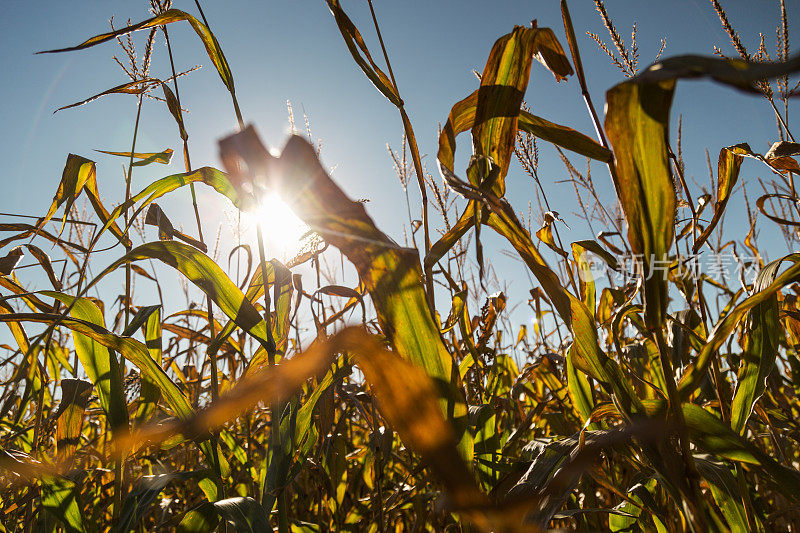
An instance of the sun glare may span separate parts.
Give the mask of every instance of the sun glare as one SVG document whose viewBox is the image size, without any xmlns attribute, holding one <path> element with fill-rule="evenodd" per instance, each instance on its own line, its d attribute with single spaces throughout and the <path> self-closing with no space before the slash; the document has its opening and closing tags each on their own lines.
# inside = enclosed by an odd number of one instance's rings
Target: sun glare
<svg viewBox="0 0 800 533">
<path fill-rule="evenodd" d="M 262 199 L 259 207 L 250 214 L 251 222 L 260 224 L 264 238 L 266 250 L 268 255 L 285 258 L 297 254 L 301 246 L 301 238 L 310 228 L 295 215 L 277 194 L 270 194 Z"/>
</svg>

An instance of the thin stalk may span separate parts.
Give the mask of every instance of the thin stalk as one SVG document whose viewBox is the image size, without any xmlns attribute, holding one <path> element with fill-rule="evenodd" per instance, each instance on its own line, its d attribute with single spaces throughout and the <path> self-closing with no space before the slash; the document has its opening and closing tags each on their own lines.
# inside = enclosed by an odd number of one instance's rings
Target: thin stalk
<svg viewBox="0 0 800 533">
<path fill-rule="evenodd" d="M 218 371 L 218 364 L 216 350 L 208 350 L 207 354 L 209 358 L 211 375 L 210 384 L 212 403 L 217 401 L 219 396 Z M 180 110 L 181 104 L 177 76 L 167 26 L 162 26 L 168 51 L 177 106 Z M 190 189 L 198 236 L 201 244 L 205 244 L 196 196 L 194 183 L 190 183 Z M 207 319 L 209 324 L 209 337 L 214 339 L 215 333 L 214 308 L 210 295 L 206 294 Z M 213 452 L 213 459 L 217 472 L 221 475 L 221 466 L 218 460 L 218 446 L 216 434 L 212 434 L 210 439 Z M 183 153 L 186 172 L 191 172 L 192 168 L 188 146 L 188 139 L 183 139 Z M 224 484 L 219 483 L 220 491 L 224 498 L 225 490 Z"/>
<path fill-rule="evenodd" d="M 561 0 L 561 7 L 563 24 L 568 38 L 568 43 L 578 79 L 581 89 L 581 93 L 593 123 L 597 137 L 600 142 L 604 147 L 609 148 L 600 122 L 588 89 L 572 22 L 566 0 Z"/>
<path fill-rule="evenodd" d="M 429 228 L 428 201 L 426 188 L 419 150 L 413 128 L 404 107 L 402 98 L 400 98 L 400 106 L 398 106 L 409 146 L 421 196 L 422 206 L 422 220 L 424 235 L 426 257 L 430 251 L 431 243 Z M 368 0 L 371 15 L 381 48 L 394 89 L 399 98 L 399 90 L 375 13 L 372 0 Z M 429 276 L 425 276 L 426 292 L 430 309 L 435 314 L 435 308 L 433 288 L 433 283 Z"/>
<path fill-rule="evenodd" d="M 124 469 L 125 458 L 121 457 L 114 462 L 114 485 L 113 516 L 114 520 L 118 519 L 121 511 L 123 494 L 125 490 Z M 130 154 L 125 180 L 126 187 L 125 202 L 131 198 L 131 189 L 134 153 L 136 146 L 143 102 L 143 95 L 139 94 L 137 104 L 137 112 L 135 121 Z M 125 262 L 125 299 L 123 303 L 124 309 L 124 326 L 126 330 L 129 325 L 132 296 L 131 292 L 131 263 Z M 119 357 L 118 370 L 120 374 L 120 383 L 124 383 L 124 378 L 126 371 L 125 358 Z M 126 229 L 129 224 L 129 211 L 127 207 L 124 212 L 124 218 Z M 124 245 L 127 254 L 132 248 L 132 243 Z M 110 350 L 110 356 L 116 358 L 116 354 Z"/>
<path fill-rule="evenodd" d="M 211 394 L 212 402 L 215 402 L 219 396 L 218 373 L 218 363 L 215 349 L 208 352 L 210 360 L 211 372 Z M 165 36 L 172 73 L 174 89 L 177 104 L 180 109 L 180 96 L 173 54 L 167 28 L 164 25 L 162 28 Z M 199 213 L 194 183 L 190 183 L 190 189 L 197 230 L 200 242 L 205 245 L 204 237 L 202 229 L 202 225 Z M 215 336 L 215 326 L 213 312 L 213 302 L 208 294 L 206 297 L 210 339 Z M 186 172 L 191 172 L 192 168 L 188 146 L 188 140 L 183 138 L 183 153 Z"/>
<path fill-rule="evenodd" d="M 706 530 L 705 517 L 702 511 L 705 506 L 705 502 L 702 498 L 697 481 L 700 477 L 689 449 L 689 442 L 677 387 L 668 347 L 661 329 L 653 329 L 651 333 L 658 348 L 661 368 L 667 388 L 667 393 L 669 406 L 668 415 L 672 427 L 676 428 L 685 477 L 682 481 L 690 493 L 686 494 L 681 490 L 685 514 L 691 528 L 697 532 Z M 673 449 L 668 444 L 665 448 L 666 453 L 674 453 Z"/>
<path fill-rule="evenodd" d="M 789 129 L 788 125 L 779 111 L 772 98 L 767 98 L 771 105 L 779 122 L 786 132 L 792 142 L 797 142 Z"/>
<path fill-rule="evenodd" d="M 266 263 L 263 236 L 261 227 L 257 223 L 257 237 L 265 303 L 264 318 L 267 325 L 268 342 L 266 347 L 269 366 L 273 366 L 275 362 L 276 346 L 272 335 L 270 313 L 271 304 L 267 279 Z M 288 531 L 288 519 L 286 513 L 287 505 L 285 491 L 281 490 L 278 496 L 279 522 L 279 532 Z M 275 450 L 279 444 L 277 440 L 280 423 L 279 417 L 275 418 L 276 408 L 270 405 L 272 414 L 270 421 L 270 450 Z M 235 94 L 232 89 L 230 92 L 236 116 L 240 131 L 244 130 L 244 123 L 240 108 Z M 210 27 L 198 0 L 194 0 L 205 25 L 210 31 Z M 176 91 L 176 99 L 178 98 Z"/>
<path fill-rule="evenodd" d="M 269 366 L 275 366 L 276 345 L 272 333 L 270 313 L 271 304 L 267 276 L 265 251 L 263 234 L 260 224 L 256 224 L 260 266 L 264 293 L 264 318 L 267 328 L 268 342 L 266 348 Z M 276 418 L 275 413 L 281 411 L 273 405 L 269 407 L 271 411 L 270 424 L 270 450 L 273 451 L 279 448 L 280 415 Z M 277 498 L 279 529 L 280 533 L 289 532 L 288 524 L 286 495 L 284 490 L 280 490 Z M 235 93 L 231 90 L 230 92 L 240 131 L 244 130 L 245 126 Z M 210 28 L 198 0 L 194 0 L 206 27 Z"/>
</svg>

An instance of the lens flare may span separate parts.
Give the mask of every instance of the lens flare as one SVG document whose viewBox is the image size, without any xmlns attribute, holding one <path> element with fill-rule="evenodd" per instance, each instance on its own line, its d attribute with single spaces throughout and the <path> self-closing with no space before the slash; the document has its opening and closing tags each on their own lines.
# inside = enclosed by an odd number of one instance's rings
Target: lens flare
<svg viewBox="0 0 800 533">
<path fill-rule="evenodd" d="M 301 238 L 310 228 L 297 217 L 282 199 L 276 194 L 270 194 L 262 199 L 258 208 L 249 214 L 248 217 L 252 223 L 260 225 L 264 239 L 267 255 L 283 258 L 287 258 L 296 255 L 301 247 Z"/>
</svg>

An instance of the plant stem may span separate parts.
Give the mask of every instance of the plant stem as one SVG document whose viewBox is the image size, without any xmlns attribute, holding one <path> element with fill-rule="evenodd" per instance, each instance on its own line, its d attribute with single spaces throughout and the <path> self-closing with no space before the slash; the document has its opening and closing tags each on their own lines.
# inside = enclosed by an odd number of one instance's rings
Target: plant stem
<svg viewBox="0 0 800 533">
<path fill-rule="evenodd" d="M 212 404 L 217 401 L 219 396 L 218 371 L 218 364 L 216 350 L 207 350 L 211 371 L 210 386 Z M 178 110 L 181 106 L 179 88 L 172 50 L 167 27 L 162 26 L 166 41 L 172 74 L 174 89 Z M 198 236 L 201 244 L 205 244 L 196 196 L 194 183 L 190 183 L 190 189 Z M 215 335 L 214 307 L 210 295 L 206 294 L 207 319 L 209 326 L 209 338 L 213 339 Z M 213 459 L 218 476 L 222 475 L 221 465 L 219 461 L 219 451 L 217 435 L 213 433 L 210 439 L 212 450 Z M 186 173 L 191 172 L 192 168 L 188 146 L 188 139 L 183 139 L 183 152 Z M 225 492 L 224 484 L 219 483 L 220 491 L 224 498 Z"/>
<path fill-rule="evenodd" d="M 429 228 L 428 203 L 426 188 L 419 150 L 413 128 L 404 107 L 401 97 L 399 106 L 398 106 L 409 146 L 421 196 L 422 208 L 422 220 L 424 235 L 426 257 L 430 251 L 431 243 Z M 372 0 L 368 0 L 369 7 L 373 22 L 392 83 L 399 98 L 399 90 L 382 36 L 374 9 Z M 435 313 L 435 307 L 432 278 L 425 276 L 426 292 L 428 299 L 428 303 L 432 313 Z"/>
</svg>

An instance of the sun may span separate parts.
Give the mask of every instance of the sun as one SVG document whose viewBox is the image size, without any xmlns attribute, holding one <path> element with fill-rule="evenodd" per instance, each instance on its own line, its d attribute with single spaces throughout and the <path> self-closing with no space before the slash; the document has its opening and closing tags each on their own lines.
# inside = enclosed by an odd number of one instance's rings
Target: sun
<svg viewBox="0 0 800 533">
<path fill-rule="evenodd" d="M 267 255 L 284 258 L 294 256 L 299 252 L 303 235 L 309 231 L 309 226 L 299 219 L 283 200 L 276 194 L 270 194 L 263 197 L 258 207 L 247 216 L 251 222 L 260 225 L 264 239 Z"/>
</svg>

